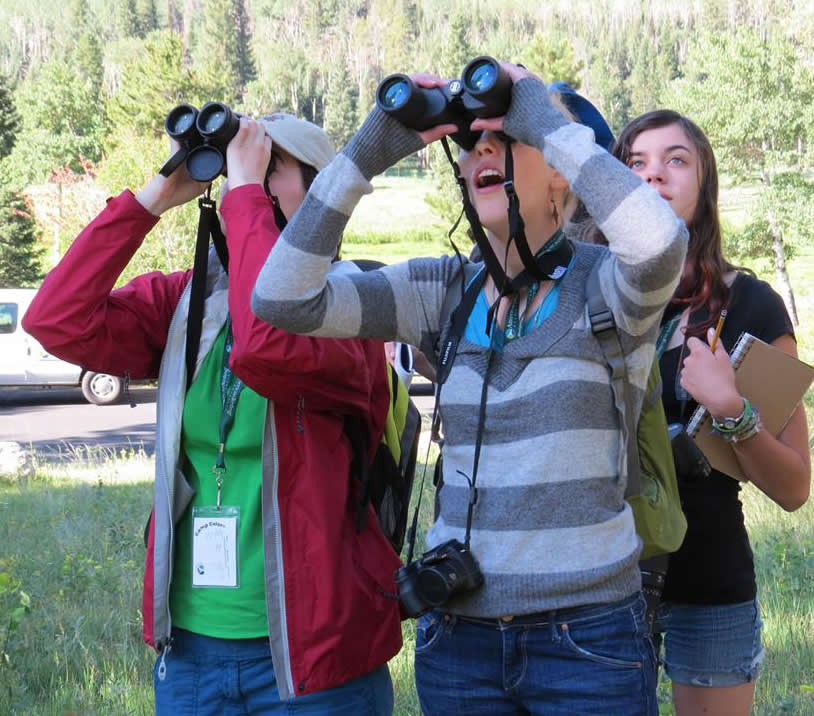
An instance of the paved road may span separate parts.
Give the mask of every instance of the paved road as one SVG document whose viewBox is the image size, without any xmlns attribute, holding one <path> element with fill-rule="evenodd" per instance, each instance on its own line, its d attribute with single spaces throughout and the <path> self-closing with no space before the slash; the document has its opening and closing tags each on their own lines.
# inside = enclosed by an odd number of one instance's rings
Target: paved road
<svg viewBox="0 0 814 716">
<path fill-rule="evenodd" d="M 115 449 L 143 446 L 148 455 L 153 453 L 155 437 L 155 389 L 142 386 L 132 387 L 130 391 L 136 405 L 133 409 L 126 403 L 109 406 L 97 406 L 86 403 L 79 389 L 0 389 L 0 441 L 12 441 L 32 446 L 40 459 L 57 460 L 76 455 L 78 448 L 88 446 Z"/>
<path fill-rule="evenodd" d="M 134 409 L 125 403 L 109 406 L 90 405 L 84 400 L 79 389 L 0 389 L 0 442 L 11 441 L 32 446 L 40 460 L 52 461 L 80 457 L 79 449 L 88 446 L 116 450 L 132 447 L 143 447 L 148 456 L 153 454 L 155 438 L 155 389 L 142 386 L 131 386 L 131 393 L 136 404 Z M 420 410 L 428 415 L 432 412 L 432 396 L 413 396 Z"/>
</svg>

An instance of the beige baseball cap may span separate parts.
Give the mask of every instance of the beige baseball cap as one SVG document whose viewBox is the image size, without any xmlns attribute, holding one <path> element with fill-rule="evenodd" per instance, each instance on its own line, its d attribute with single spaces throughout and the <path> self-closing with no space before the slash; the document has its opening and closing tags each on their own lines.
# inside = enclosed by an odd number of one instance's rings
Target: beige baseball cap
<svg viewBox="0 0 814 716">
<path fill-rule="evenodd" d="M 331 141 L 323 129 L 312 123 L 298 118 L 293 115 L 285 113 L 273 113 L 260 117 L 266 133 L 272 140 L 273 145 L 277 145 L 302 162 L 315 168 L 319 171 L 329 164 L 335 157 L 335 150 Z"/>
</svg>

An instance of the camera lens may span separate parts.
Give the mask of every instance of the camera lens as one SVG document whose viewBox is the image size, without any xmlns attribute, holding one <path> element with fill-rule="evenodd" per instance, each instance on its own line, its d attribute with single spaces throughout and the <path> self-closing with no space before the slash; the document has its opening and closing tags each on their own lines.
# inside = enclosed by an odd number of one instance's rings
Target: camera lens
<svg viewBox="0 0 814 716">
<path fill-rule="evenodd" d="M 484 92 L 490 89 L 494 84 L 497 77 L 497 69 L 490 60 L 482 60 L 475 63 L 470 69 L 464 80 L 468 88 L 476 92 Z"/>
<path fill-rule="evenodd" d="M 449 577 L 437 568 L 428 568 L 419 573 L 417 581 L 418 592 L 425 602 L 433 606 L 438 606 L 446 602 L 450 595 L 451 590 L 448 581 Z"/>
<path fill-rule="evenodd" d="M 404 105 L 409 96 L 410 89 L 408 84 L 404 79 L 397 77 L 390 81 L 384 86 L 380 95 L 382 105 L 387 109 L 397 109 Z"/>
</svg>

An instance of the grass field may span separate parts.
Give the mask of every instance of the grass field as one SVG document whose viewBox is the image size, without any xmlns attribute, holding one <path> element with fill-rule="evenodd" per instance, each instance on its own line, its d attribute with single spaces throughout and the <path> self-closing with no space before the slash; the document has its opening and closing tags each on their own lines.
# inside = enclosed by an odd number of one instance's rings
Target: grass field
<svg viewBox="0 0 814 716">
<path fill-rule="evenodd" d="M 140 638 L 140 590 L 143 556 L 142 529 L 151 501 L 151 460 L 139 455 L 103 461 L 83 469 L 45 470 L 26 482 L 0 481 L 0 659 L 0 713 L 45 716 L 152 714 L 152 653 Z M 755 714 L 814 714 L 814 502 L 789 516 L 752 488 L 747 486 L 743 497 L 755 553 L 764 621 L 764 640 L 768 655 L 758 686 Z M 412 674 L 413 622 L 404 622 L 405 648 L 390 663 L 396 691 L 396 715 L 419 715 Z M 25 593 L 29 607 L 9 632 L 8 621 Z M 668 685 L 661 683 L 662 714 L 671 714 Z M 424 525 L 428 524 L 431 500 L 425 500 Z"/>
<path fill-rule="evenodd" d="M 140 596 L 143 556 L 142 530 L 151 502 L 152 461 L 141 454 L 98 455 L 85 466 L 41 468 L 27 478 L 0 479 L 0 713 L 58 716 L 152 714 L 152 654 L 140 638 Z M 742 495 L 755 554 L 764 623 L 764 641 L 768 655 L 757 688 L 755 714 L 814 715 L 814 502 L 789 516 L 749 485 Z M 364 199 L 348 230 L 360 239 L 346 243 L 346 256 L 390 261 L 413 255 L 431 255 L 443 250 L 445 230 L 423 203 L 423 193 L 432 189 L 428 182 L 389 177 L 377 180 L 379 191 Z M 802 322 L 798 335 L 802 357 L 814 362 L 814 333 L 808 317 L 814 316 L 814 255 L 802 254 L 790 266 Z M 413 622 L 404 622 L 405 649 L 390 663 L 395 685 L 397 716 L 419 714 L 412 672 Z M 659 693 L 663 714 L 672 714 L 668 683 L 661 683 Z M 423 527 L 430 522 L 430 492 L 424 502 Z M 400 225 L 410 225 L 412 233 L 405 242 Z M 814 404 L 809 394 L 807 402 L 810 415 Z"/>
</svg>

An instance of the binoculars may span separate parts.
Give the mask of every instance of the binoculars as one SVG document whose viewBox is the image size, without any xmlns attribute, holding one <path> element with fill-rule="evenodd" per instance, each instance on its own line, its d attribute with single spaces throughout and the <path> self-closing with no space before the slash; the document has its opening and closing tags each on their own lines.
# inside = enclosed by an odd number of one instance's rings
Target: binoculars
<svg viewBox="0 0 814 716">
<path fill-rule="evenodd" d="M 406 127 L 419 131 L 443 124 L 451 123 L 457 125 L 458 131 L 450 137 L 465 150 L 473 149 L 481 132 L 470 131 L 470 124 L 474 119 L 501 116 L 508 110 L 511 99 L 512 80 L 494 58 L 487 56 L 480 56 L 467 63 L 460 79 L 451 80 L 445 86 L 428 88 L 417 86 L 409 76 L 400 73 L 389 75 L 379 84 L 376 94 L 376 101 L 379 108 L 391 115 Z"/>
<path fill-rule="evenodd" d="M 161 175 L 168 176 L 185 161 L 190 178 L 200 182 L 212 182 L 221 172 L 225 174 L 226 158 L 226 148 L 239 129 L 240 114 L 234 112 L 225 104 L 218 102 L 209 102 L 200 109 L 188 104 L 180 104 L 170 111 L 165 122 L 165 128 L 169 136 L 181 143 L 181 148 L 160 170 Z"/>
</svg>

